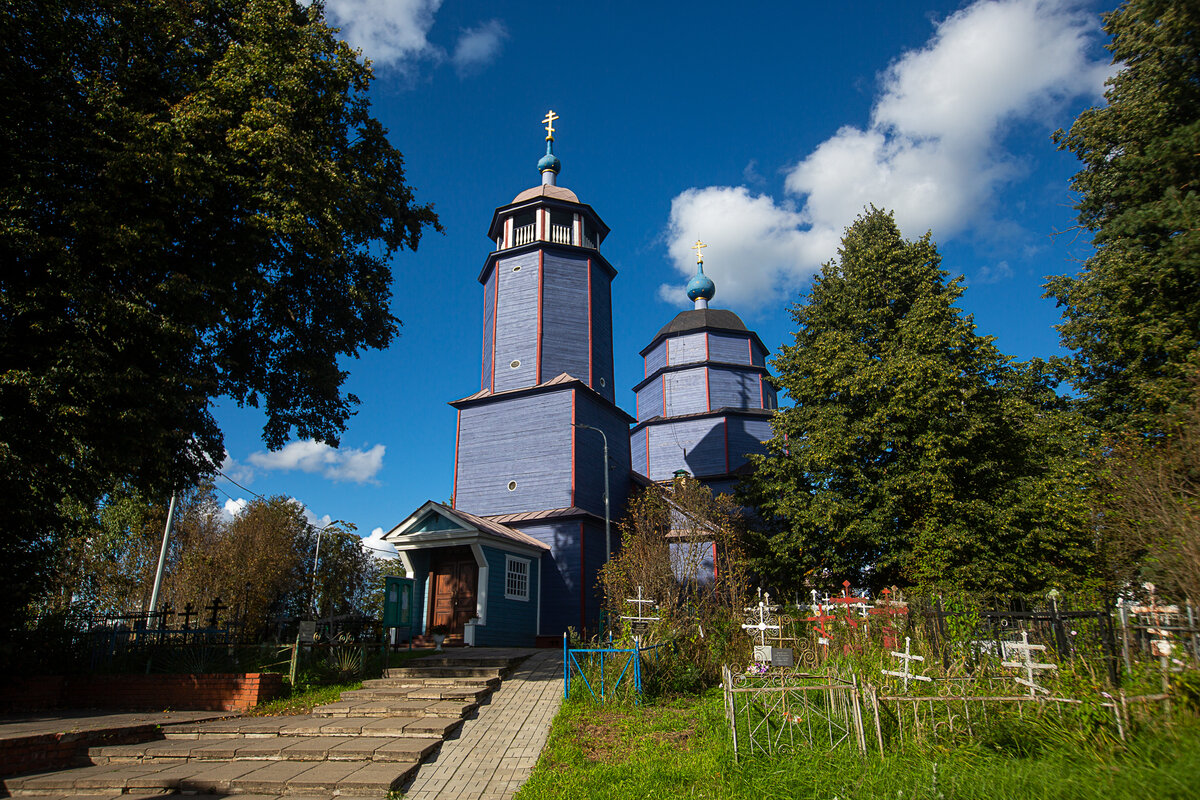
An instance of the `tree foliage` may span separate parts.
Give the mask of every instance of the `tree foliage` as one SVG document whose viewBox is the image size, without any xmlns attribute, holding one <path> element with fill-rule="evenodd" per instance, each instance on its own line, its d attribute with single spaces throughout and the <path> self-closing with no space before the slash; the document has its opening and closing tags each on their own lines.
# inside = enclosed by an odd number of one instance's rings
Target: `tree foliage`
<svg viewBox="0 0 1200 800">
<path fill-rule="evenodd" d="M 650 487 L 632 499 L 622 524 L 621 550 L 602 568 L 600 580 L 610 629 L 627 644 L 632 645 L 632 625 L 621 617 L 633 616 L 638 609 L 627 601 L 640 595 L 657 603 L 653 616 L 658 617 L 643 637 L 642 644 L 659 644 L 660 649 L 647 679 L 652 691 L 671 692 L 696 689 L 717 682 L 721 665 L 746 661 L 748 640 L 739 626 L 747 599 L 747 578 L 741 542 L 742 520 L 740 511 L 728 495 L 714 497 L 708 488 L 692 478 L 677 478 L 669 488 Z"/>
<path fill-rule="evenodd" d="M 378 612 L 382 565 L 364 549 L 352 526 L 335 522 L 320 530 L 309 523 L 297 501 L 280 496 L 254 500 L 232 519 L 220 511 L 209 485 L 182 492 L 177 504 L 159 602 L 181 612 L 190 604 L 197 612 L 219 597 L 227 609 L 221 618 L 235 618 L 251 637 L 268 631 L 271 620 L 312 616 L 372 615 Z M 113 494 L 95 521 L 81 521 L 83 534 L 70 540 L 59 554 L 53 584 L 36 605 L 44 613 L 82 610 L 114 614 L 138 614 L 148 609 L 167 512 L 165 504 L 151 503 L 136 493 Z M 318 536 L 321 540 L 319 563 L 315 564 Z"/>
<path fill-rule="evenodd" d="M 825 265 L 806 298 L 791 309 L 799 330 L 773 361 L 777 382 L 795 404 L 776 414 L 766 456 L 753 457 L 753 475 L 743 482 L 740 499 L 761 512 L 767 531 L 755 548 L 755 569 L 785 597 L 808 586 L 827 587 L 848 578 L 857 586 L 921 585 L 998 594 L 1032 591 L 1082 573 L 1089 550 L 1084 499 L 1077 486 L 1077 472 L 1086 463 L 1078 421 L 1055 391 L 1054 372 L 1044 362 L 1013 363 L 955 306 L 962 292 L 960 279 L 948 280 L 929 234 L 916 241 L 904 241 L 890 214 L 872 208 L 846 230 L 837 259 Z"/>
<path fill-rule="evenodd" d="M 1073 181 L 1081 225 L 1094 235 L 1095 252 L 1078 275 L 1051 278 L 1046 288 L 1063 309 L 1062 341 L 1074 351 L 1077 387 L 1085 397 L 1087 409 L 1103 429 L 1153 429 L 1159 416 L 1187 405 L 1189 394 L 1188 376 L 1200 362 L 1200 157 L 1200 4 L 1172 0 L 1129 0 L 1104 18 L 1117 74 L 1108 81 L 1107 105 L 1083 112 L 1068 132 L 1056 134 L 1061 146 L 1074 152 L 1084 165 Z"/>
<path fill-rule="evenodd" d="M 424 228 L 438 224 L 430 207 L 417 204 L 404 179 L 402 158 L 368 108 L 369 67 L 323 23 L 321 5 L 284 0 L 50 0 L 10 5 L 0 19 L 0 158 L 5 164 L 0 187 L 0 495 L 8 511 L 0 541 L 7 600 L 0 612 L 11 612 L 38 587 L 48 555 L 71 531 L 71 518 L 94 513 L 114 485 L 124 484 L 162 496 L 211 469 L 223 459 L 222 437 L 209 409 L 218 395 L 265 409 L 267 445 L 279 447 L 293 434 L 335 443 L 357 398 L 343 392 L 344 358 L 388 345 L 399 324 L 389 311 L 392 253 L 416 246 Z"/>
<path fill-rule="evenodd" d="M 1191 403 L 1163 424 L 1164 433 L 1152 437 L 1128 432 L 1116 437 L 1108 451 L 1097 492 L 1103 513 L 1105 569 L 1114 590 L 1151 582 L 1166 596 L 1179 601 L 1200 598 L 1200 380 L 1193 379 Z"/>
</svg>

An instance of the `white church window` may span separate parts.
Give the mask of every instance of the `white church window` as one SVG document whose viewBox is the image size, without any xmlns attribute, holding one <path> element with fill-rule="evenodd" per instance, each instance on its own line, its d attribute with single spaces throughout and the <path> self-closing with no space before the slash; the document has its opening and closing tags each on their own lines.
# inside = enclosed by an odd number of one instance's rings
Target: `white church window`
<svg viewBox="0 0 1200 800">
<path fill-rule="evenodd" d="M 529 577 L 530 561 L 506 555 L 506 566 L 505 595 L 506 599 L 529 600 Z"/>
</svg>

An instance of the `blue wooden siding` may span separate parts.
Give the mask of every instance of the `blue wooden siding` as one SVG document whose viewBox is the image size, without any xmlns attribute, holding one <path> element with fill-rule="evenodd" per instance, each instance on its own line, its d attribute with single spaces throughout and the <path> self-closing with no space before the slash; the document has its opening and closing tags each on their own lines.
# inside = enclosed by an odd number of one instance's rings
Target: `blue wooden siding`
<svg viewBox="0 0 1200 800">
<path fill-rule="evenodd" d="M 754 418 L 746 418 L 731 416 L 728 420 L 728 429 L 730 470 L 736 469 L 747 462 L 746 455 L 752 453 L 765 453 L 766 449 L 762 442 L 770 438 L 772 433 L 768 419 Z"/>
<path fill-rule="evenodd" d="M 543 261 L 541 348 L 542 356 L 541 380 L 546 381 L 562 373 L 566 373 L 585 382 L 589 380 L 588 264 L 586 258 L 572 257 L 546 251 Z"/>
<path fill-rule="evenodd" d="M 705 333 L 701 331 L 670 338 L 668 351 L 669 365 L 677 365 L 704 361 L 706 357 L 706 348 Z"/>
<path fill-rule="evenodd" d="M 664 416 L 670 417 L 704 412 L 708 410 L 707 403 L 705 369 L 699 368 L 664 373 Z"/>
<path fill-rule="evenodd" d="M 628 491 L 628 476 L 631 466 L 631 458 L 628 423 L 617 409 L 580 390 L 576 403 L 576 422 L 602 429 L 608 440 L 610 467 L 610 507 L 613 520 L 619 519 L 623 514 Z M 598 433 L 585 429 L 577 429 L 575 442 L 576 456 L 576 478 L 575 505 L 603 517 L 603 440 Z"/>
<path fill-rule="evenodd" d="M 507 399 L 462 409 L 460 420 L 457 498 L 457 506 L 471 513 L 490 515 L 569 507 L 571 503 L 571 387 L 559 391 Z M 516 480 L 517 488 L 510 492 L 506 484 Z"/>
<path fill-rule="evenodd" d="M 505 598 L 506 568 L 506 551 L 483 544 L 481 548 L 488 565 L 487 600 L 487 624 L 476 628 L 476 646 L 531 647 L 535 644 L 538 600 L 537 591 L 540 559 L 536 557 L 512 554 L 529 562 L 529 599 L 524 601 Z"/>
<path fill-rule="evenodd" d="M 637 418 L 640 421 L 663 415 L 663 381 L 659 379 L 654 379 L 644 386 L 637 393 Z"/>
<path fill-rule="evenodd" d="M 649 462 L 647 476 L 655 481 L 669 479 L 677 469 L 685 469 L 695 477 L 725 473 L 725 443 L 722 417 L 673 422 L 649 427 Z"/>
<path fill-rule="evenodd" d="M 510 258 L 497 260 L 495 269 L 499 283 L 496 328 L 496 346 L 495 391 L 501 391 L 534 385 L 536 381 L 536 343 L 538 292 L 538 251 L 532 251 Z M 517 368 L 509 366 L 514 362 L 520 362 Z M 513 271 L 516 266 L 522 267 L 519 271 Z"/>
<path fill-rule="evenodd" d="M 750 365 L 751 361 L 749 336 L 709 332 L 709 357 L 711 361 L 729 363 Z"/>
<path fill-rule="evenodd" d="M 582 585 L 580 565 L 580 521 L 576 519 L 566 519 L 527 525 L 518 523 L 512 526 L 550 546 L 552 552 L 542 557 L 543 566 L 541 596 L 541 634 L 551 636 L 560 635 L 569 626 L 579 629 L 580 621 L 580 589 Z"/>
<path fill-rule="evenodd" d="M 493 358 L 493 329 L 494 325 L 493 314 L 495 303 L 495 283 L 496 269 L 493 269 L 484 285 L 484 305 L 482 367 L 481 388 L 491 389 Z"/>
<path fill-rule="evenodd" d="M 646 432 L 643 430 L 638 430 L 630 434 L 630 441 L 632 469 L 642 475 L 647 475 L 646 454 Z"/>
<path fill-rule="evenodd" d="M 756 344 L 751 344 L 751 363 L 756 366 L 765 366 L 765 351 Z"/>
<path fill-rule="evenodd" d="M 692 581 L 704 585 L 711 584 L 715 577 L 715 562 L 713 556 L 713 541 L 683 541 L 669 544 L 668 550 L 673 572 L 679 581 Z"/>
<path fill-rule="evenodd" d="M 595 260 L 592 264 L 591 283 L 591 294 L 593 329 L 593 363 L 592 388 L 611 402 L 616 403 L 614 369 L 611 287 L 612 275 Z M 584 375 L 580 378 L 587 381 L 589 376 Z"/>
<path fill-rule="evenodd" d="M 760 408 L 759 373 L 716 367 L 709 367 L 709 390 L 712 410 L 726 407 L 739 408 Z"/>
<path fill-rule="evenodd" d="M 734 488 L 737 482 L 737 478 L 722 478 L 709 481 L 704 481 L 712 493 L 714 497 L 721 494 L 734 495 Z"/>
<path fill-rule="evenodd" d="M 658 344 L 655 348 L 648 352 L 644 359 L 644 378 L 653 374 L 659 369 L 666 366 L 666 361 L 667 339 Z"/>
<path fill-rule="evenodd" d="M 778 409 L 778 401 L 776 389 L 764 378 L 762 383 L 763 403 L 763 407 L 770 410 Z"/>
</svg>

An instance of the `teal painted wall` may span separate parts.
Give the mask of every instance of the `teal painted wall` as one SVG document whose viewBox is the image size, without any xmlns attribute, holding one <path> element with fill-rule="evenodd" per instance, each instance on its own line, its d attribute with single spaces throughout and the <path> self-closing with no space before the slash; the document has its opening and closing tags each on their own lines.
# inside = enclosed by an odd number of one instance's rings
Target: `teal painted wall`
<svg viewBox="0 0 1200 800">
<path fill-rule="evenodd" d="M 538 599 L 537 593 L 540 562 L 539 557 L 515 556 L 529 561 L 529 600 L 505 599 L 506 560 L 504 551 L 484 545 L 482 549 L 488 565 L 488 593 L 487 624 L 476 628 L 475 646 L 497 646 L 530 647 L 535 644 L 537 607 Z"/>
</svg>

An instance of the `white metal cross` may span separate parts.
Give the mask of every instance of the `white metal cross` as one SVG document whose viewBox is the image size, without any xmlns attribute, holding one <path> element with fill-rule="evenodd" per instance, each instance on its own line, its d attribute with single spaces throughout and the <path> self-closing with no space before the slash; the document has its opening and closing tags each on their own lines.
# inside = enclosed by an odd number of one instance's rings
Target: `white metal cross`
<svg viewBox="0 0 1200 800">
<path fill-rule="evenodd" d="M 901 653 L 896 651 L 891 651 L 892 656 L 901 660 L 902 664 L 902 671 L 881 670 L 882 674 L 902 678 L 903 691 L 907 692 L 909 680 L 931 682 L 931 677 L 913 673 L 911 669 L 913 661 L 924 662 L 924 656 L 911 654 L 911 637 L 905 637 L 905 651 Z"/>
<path fill-rule="evenodd" d="M 1036 696 L 1036 691 L 1049 695 L 1049 690 L 1037 684 L 1035 677 L 1040 670 L 1054 670 L 1058 667 L 1053 664 L 1035 662 L 1032 655 L 1033 651 L 1046 651 L 1046 645 L 1030 644 L 1028 641 L 1028 632 L 1022 631 L 1022 643 L 1005 643 L 1007 649 L 1021 651 L 1021 661 L 1002 661 L 1001 665 L 1008 668 L 1023 669 L 1026 674 L 1026 678 L 1018 677 L 1013 678 L 1017 683 L 1027 687 L 1031 697 Z"/>
<path fill-rule="evenodd" d="M 781 628 L 775 621 L 773 612 L 776 608 L 761 600 L 756 607 L 749 607 L 744 610 L 750 613 L 749 622 L 741 626 L 752 638 L 757 636 L 759 646 L 766 646 L 767 630 L 778 632 Z M 757 612 L 757 621 L 754 621 L 754 612 Z M 769 602 L 769 594 L 765 598 Z"/>
</svg>

